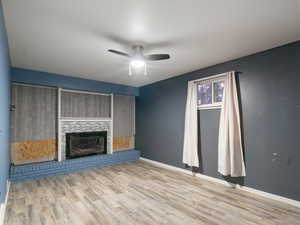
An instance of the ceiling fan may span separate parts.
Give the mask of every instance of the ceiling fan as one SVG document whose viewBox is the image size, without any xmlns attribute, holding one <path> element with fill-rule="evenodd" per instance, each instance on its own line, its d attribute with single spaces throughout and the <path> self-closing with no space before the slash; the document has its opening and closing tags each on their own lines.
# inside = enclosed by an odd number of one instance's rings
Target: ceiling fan
<svg viewBox="0 0 300 225">
<path fill-rule="evenodd" d="M 133 45 L 132 48 L 134 53 L 132 54 L 125 53 L 117 50 L 112 49 L 108 49 L 109 52 L 123 56 L 128 58 L 129 60 L 130 58 L 129 69 L 129 75 L 132 75 L 132 68 L 140 68 L 144 67 L 144 74 L 147 75 L 146 62 L 147 61 L 152 61 L 165 60 L 170 58 L 170 55 L 168 54 L 154 54 L 144 55 L 143 52 L 144 49 L 143 46 L 139 45 Z"/>
</svg>

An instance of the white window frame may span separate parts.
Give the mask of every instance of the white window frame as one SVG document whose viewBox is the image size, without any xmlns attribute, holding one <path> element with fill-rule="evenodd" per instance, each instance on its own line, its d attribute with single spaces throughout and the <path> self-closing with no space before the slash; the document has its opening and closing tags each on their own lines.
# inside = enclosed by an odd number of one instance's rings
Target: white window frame
<svg viewBox="0 0 300 225">
<path fill-rule="evenodd" d="M 197 109 L 199 110 L 216 109 L 221 108 L 223 104 L 223 102 L 214 102 L 214 83 L 222 81 L 225 81 L 226 77 L 226 74 L 219 74 L 221 75 L 217 75 L 208 77 L 201 79 L 196 80 L 193 82 L 196 82 L 198 87 L 199 84 L 211 83 L 212 85 L 212 104 L 210 104 L 198 105 L 198 101 L 197 104 Z M 197 92 L 198 92 L 198 88 L 197 87 Z"/>
</svg>

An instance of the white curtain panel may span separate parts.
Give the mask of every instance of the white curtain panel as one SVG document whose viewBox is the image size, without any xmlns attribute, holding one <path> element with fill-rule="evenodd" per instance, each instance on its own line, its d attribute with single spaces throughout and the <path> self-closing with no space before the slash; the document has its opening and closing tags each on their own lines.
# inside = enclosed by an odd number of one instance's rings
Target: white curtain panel
<svg viewBox="0 0 300 225">
<path fill-rule="evenodd" d="M 193 81 L 189 81 L 188 84 L 187 100 L 186 104 L 185 123 L 184 137 L 183 156 L 183 163 L 189 165 L 187 166 L 195 167 L 199 167 L 198 150 L 198 135 L 197 114 L 197 84 Z"/>
<path fill-rule="evenodd" d="M 241 133 L 240 116 L 236 83 L 235 74 L 234 72 L 228 72 L 225 81 L 225 86 L 223 98 L 223 104 L 221 110 L 219 131 L 218 150 L 218 170 L 222 175 L 236 177 L 245 176 L 245 166 L 244 162 L 242 144 Z"/>
</svg>

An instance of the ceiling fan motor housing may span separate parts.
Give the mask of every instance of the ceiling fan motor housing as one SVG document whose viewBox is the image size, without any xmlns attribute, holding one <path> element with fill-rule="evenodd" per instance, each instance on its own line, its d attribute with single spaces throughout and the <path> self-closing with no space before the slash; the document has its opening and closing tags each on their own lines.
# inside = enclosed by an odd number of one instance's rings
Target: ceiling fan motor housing
<svg viewBox="0 0 300 225">
<path fill-rule="evenodd" d="M 132 48 L 134 52 L 133 57 L 134 59 L 138 60 L 142 60 L 144 59 L 143 52 L 144 49 L 143 46 L 139 45 L 134 45 Z"/>
</svg>

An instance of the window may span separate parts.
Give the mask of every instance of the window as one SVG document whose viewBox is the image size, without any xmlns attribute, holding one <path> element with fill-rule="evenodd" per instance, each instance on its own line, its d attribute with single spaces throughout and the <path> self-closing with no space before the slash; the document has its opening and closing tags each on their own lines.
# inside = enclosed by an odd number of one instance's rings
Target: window
<svg viewBox="0 0 300 225">
<path fill-rule="evenodd" d="M 217 79 L 211 79 L 200 81 L 199 82 L 197 88 L 197 101 L 198 109 L 204 109 L 217 108 L 221 107 L 223 97 L 224 83 L 224 78 L 219 78 Z"/>
</svg>

